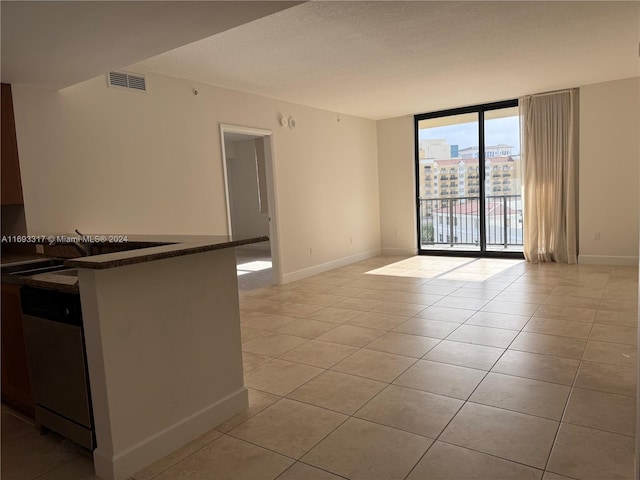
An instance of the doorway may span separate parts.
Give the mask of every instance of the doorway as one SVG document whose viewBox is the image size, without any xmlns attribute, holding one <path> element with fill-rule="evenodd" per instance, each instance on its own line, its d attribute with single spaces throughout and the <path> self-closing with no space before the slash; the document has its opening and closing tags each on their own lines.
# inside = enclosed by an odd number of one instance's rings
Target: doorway
<svg viewBox="0 0 640 480">
<path fill-rule="evenodd" d="M 222 151 L 227 213 L 228 233 L 235 238 L 266 235 L 270 237 L 267 242 L 236 247 L 236 256 L 239 290 L 244 291 L 281 283 L 277 239 L 274 184 L 273 175 L 271 131 L 239 126 L 221 124 Z"/>
<path fill-rule="evenodd" d="M 419 115 L 415 117 L 416 178 L 418 242 L 420 254 L 522 257 L 523 239 L 522 177 L 523 173 L 520 152 L 520 135 L 518 101 L 507 101 Z"/>
</svg>

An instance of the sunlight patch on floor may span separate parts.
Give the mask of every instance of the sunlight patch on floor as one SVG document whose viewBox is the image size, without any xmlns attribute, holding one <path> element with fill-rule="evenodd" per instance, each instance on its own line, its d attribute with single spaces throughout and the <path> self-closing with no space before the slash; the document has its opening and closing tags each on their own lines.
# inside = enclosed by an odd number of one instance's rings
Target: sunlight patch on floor
<svg viewBox="0 0 640 480">
<path fill-rule="evenodd" d="M 253 261 L 246 263 L 237 265 L 237 270 L 247 272 L 255 272 L 264 270 L 272 268 L 272 261 Z"/>
<path fill-rule="evenodd" d="M 448 280 L 483 282 L 497 275 L 509 275 L 509 270 L 518 265 L 524 264 L 524 260 L 501 259 L 483 259 L 464 257 L 450 257 L 419 256 L 406 259 L 366 272 L 367 274 L 399 277 L 436 278 Z"/>
<path fill-rule="evenodd" d="M 497 275 L 509 275 L 509 270 L 513 267 L 524 263 L 524 260 L 498 259 L 477 259 L 476 261 L 443 275 L 440 279 L 456 280 L 475 281 L 480 282 L 485 281 Z"/>
<path fill-rule="evenodd" d="M 476 260 L 475 258 L 459 257 L 428 257 L 428 262 L 426 257 L 412 257 L 366 272 L 366 274 L 402 277 L 429 278 L 434 278 L 442 275 L 454 269 L 462 266 Z"/>
</svg>

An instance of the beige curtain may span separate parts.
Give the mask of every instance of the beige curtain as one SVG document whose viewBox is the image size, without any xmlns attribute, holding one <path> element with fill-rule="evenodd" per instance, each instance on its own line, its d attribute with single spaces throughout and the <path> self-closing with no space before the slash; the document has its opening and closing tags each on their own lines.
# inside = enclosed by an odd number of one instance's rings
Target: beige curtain
<svg viewBox="0 0 640 480">
<path fill-rule="evenodd" d="M 527 260 L 534 263 L 542 262 L 577 263 L 577 239 L 576 235 L 577 209 L 576 195 L 577 183 L 577 89 L 529 96 L 520 99 L 522 155 L 524 163 L 524 188 L 523 192 L 524 210 L 524 253 Z"/>
</svg>

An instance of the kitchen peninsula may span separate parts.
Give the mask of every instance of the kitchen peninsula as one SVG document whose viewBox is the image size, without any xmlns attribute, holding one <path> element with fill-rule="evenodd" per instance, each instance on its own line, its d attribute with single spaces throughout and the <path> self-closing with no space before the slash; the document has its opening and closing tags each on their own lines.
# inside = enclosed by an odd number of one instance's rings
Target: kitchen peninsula
<svg viewBox="0 0 640 480">
<path fill-rule="evenodd" d="M 93 453 L 96 475 L 106 480 L 124 479 L 204 433 L 247 407 L 247 393 L 243 383 L 235 246 L 266 241 L 267 237 L 235 239 L 217 236 L 177 237 L 128 236 L 129 242 L 138 242 L 137 249 L 70 259 L 64 261 L 65 267 L 77 268 L 97 446 Z"/>
</svg>

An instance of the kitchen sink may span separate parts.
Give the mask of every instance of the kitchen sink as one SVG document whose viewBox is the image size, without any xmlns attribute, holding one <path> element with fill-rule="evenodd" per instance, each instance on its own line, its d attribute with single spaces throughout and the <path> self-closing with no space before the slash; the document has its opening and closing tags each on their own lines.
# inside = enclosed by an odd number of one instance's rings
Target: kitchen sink
<svg viewBox="0 0 640 480">
<path fill-rule="evenodd" d="M 0 271 L 2 275 L 21 276 L 26 276 L 45 273 L 55 272 L 61 270 L 70 270 L 69 268 L 63 265 L 64 260 L 60 259 L 48 259 L 44 260 L 39 260 L 35 261 L 3 266 Z"/>
<path fill-rule="evenodd" d="M 38 274 L 49 273 L 56 273 L 59 271 L 63 271 L 68 268 L 63 265 L 54 266 L 50 266 L 35 268 L 31 268 L 14 272 L 9 273 L 9 275 L 16 276 L 29 276 Z"/>
</svg>

